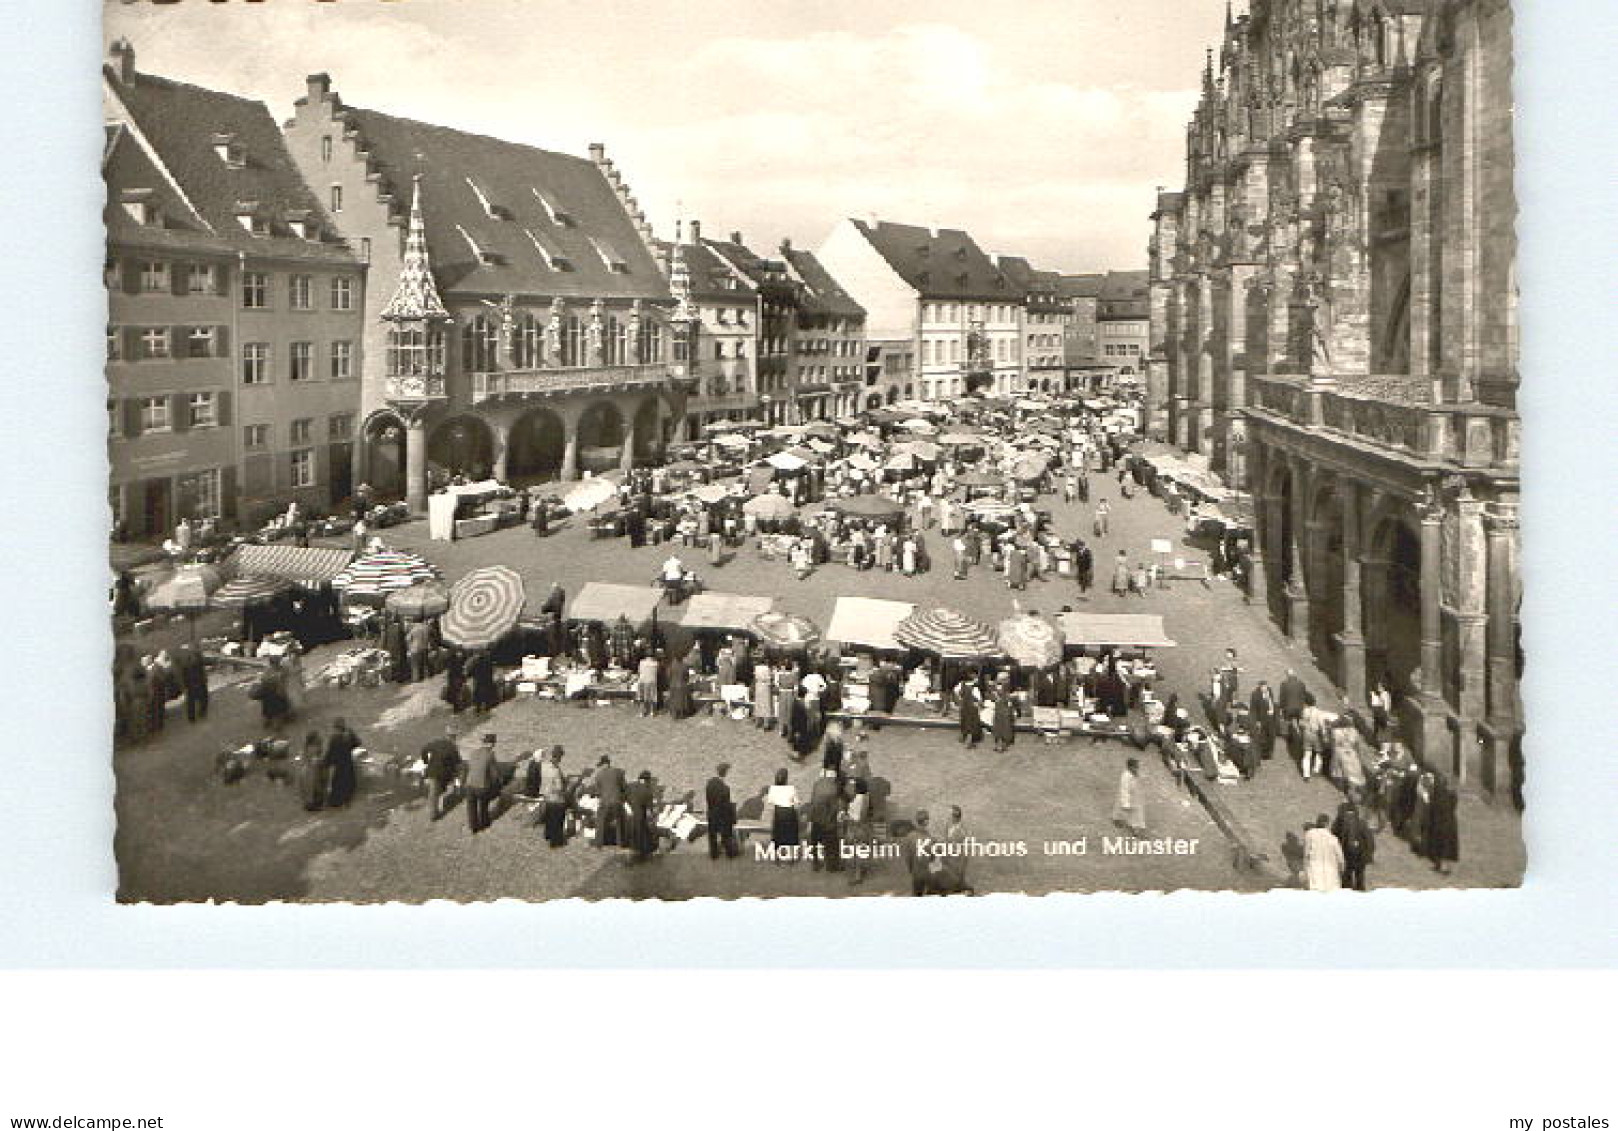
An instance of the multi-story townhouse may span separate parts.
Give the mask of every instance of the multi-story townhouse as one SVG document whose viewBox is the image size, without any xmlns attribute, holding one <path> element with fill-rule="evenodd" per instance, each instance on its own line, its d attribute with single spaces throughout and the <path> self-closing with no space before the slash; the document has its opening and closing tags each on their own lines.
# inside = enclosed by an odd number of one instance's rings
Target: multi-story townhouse
<svg viewBox="0 0 1618 1131">
<path fill-rule="evenodd" d="M 112 508 L 120 530 L 132 538 L 165 536 L 181 516 L 254 524 L 296 499 L 308 509 L 325 509 L 349 497 L 363 346 L 364 265 L 341 239 L 328 214 L 301 178 L 266 107 L 260 102 L 139 73 L 131 45 L 118 40 L 104 69 L 109 307 L 107 340 Z"/>
</svg>

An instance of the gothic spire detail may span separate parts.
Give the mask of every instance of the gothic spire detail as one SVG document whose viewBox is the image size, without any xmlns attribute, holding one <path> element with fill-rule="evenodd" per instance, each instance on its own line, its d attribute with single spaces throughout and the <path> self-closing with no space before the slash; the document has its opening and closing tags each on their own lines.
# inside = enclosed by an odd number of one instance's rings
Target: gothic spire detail
<svg viewBox="0 0 1618 1131">
<path fill-rule="evenodd" d="M 420 175 L 413 179 L 412 201 L 397 289 L 380 315 L 381 319 L 391 321 L 448 321 L 451 317 L 441 301 L 432 274 L 421 207 Z"/>
</svg>

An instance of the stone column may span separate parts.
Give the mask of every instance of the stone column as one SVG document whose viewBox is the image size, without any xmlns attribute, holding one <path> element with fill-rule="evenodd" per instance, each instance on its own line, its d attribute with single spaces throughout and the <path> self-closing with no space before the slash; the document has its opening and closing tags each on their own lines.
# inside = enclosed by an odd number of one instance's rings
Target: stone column
<svg viewBox="0 0 1618 1131">
<path fill-rule="evenodd" d="M 1192 450 L 1207 454 L 1213 425 L 1212 399 L 1213 395 L 1213 278 L 1204 272 L 1199 278 L 1198 288 L 1196 352 L 1195 356 L 1197 376 Z"/>
<path fill-rule="evenodd" d="M 564 450 L 560 472 L 560 478 L 565 481 L 575 480 L 579 477 L 578 458 L 578 425 L 576 419 L 564 418 L 565 438 Z"/>
<path fill-rule="evenodd" d="M 427 445 L 424 421 L 420 412 L 402 414 L 405 418 L 405 500 L 407 507 L 412 514 L 425 513 L 427 496 Z"/>
<path fill-rule="evenodd" d="M 1483 775 L 1493 797 L 1498 801 L 1510 797 L 1512 782 L 1510 752 L 1520 730 L 1520 707 L 1517 676 L 1516 641 L 1517 568 L 1516 564 L 1518 520 L 1515 505 L 1497 505 L 1484 521 L 1487 540 L 1487 669 L 1488 717 L 1479 729 L 1482 742 Z"/>
<path fill-rule="evenodd" d="M 632 414 L 628 420 L 624 431 L 619 464 L 621 470 L 627 473 L 633 468 L 636 439 L 636 425 L 635 418 Z"/>
<path fill-rule="evenodd" d="M 1288 548 L 1290 575 L 1287 585 L 1288 617 L 1288 635 L 1295 644 L 1307 646 L 1309 642 L 1310 617 L 1309 598 L 1305 570 L 1306 558 L 1303 544 L 1310 536 L 1306 513 L 1307 482 L 1301 462 L 1295 459 L 1292 462 L 1292 487 L 1291 526 L 1293 537 Z"/>
<path fill-rule="evenodd" d="M 1265 543 L 1266 536 L 1268 496 L 1262 493 L 1267 484 L 1264 459 L 1264 449 L 1250 437 L 1248 477 L 1254 520 L 1254 525 L 1249 565 L 1249 584 L 1245 600 L 1247 605 L 1266 600 L 1267 586 Z"/>
<path fill-rule="evenodd" d="M 1367 696 L 1365 641 L 1362 626 L 1361 506 L 1360 489 L 1351 483 L 1345 483 L 1342 503 L 1343 529 L 1343 627 L 1338 639 L 1342 660 L 1339 676 L 1346 698 L 1353 704 L 1365 703 Z"/>
<path fill-rule="evenodd" d="M 490 430 L 491 440 L 491 476 L 502 483 L 508 480 L 508 456 L 510 427 L 507 422 L 490 418 L 487 422 Z"/>
<path fill-rule="evenodd" d="M 1441 559 L 1443 510 L 1436 497 L 1418 506 L 1420 553 L 1420 688 L 1413 705 L 1420 721 L 1418 732 L 1422 755 L 1429 763 L 1446 772 L 1454 772 L 1453 741 L 1449 729 L 1443 690 L 1442 654 L 1442 564 Z"/>
<path fill-rule="evenodd" d="M 1456 737 L 1461 756 L 1458 772 L 1460 780 L 1478 784 L 1482 777 L 1477 729 L 1487 713 L 1486 595 L 1488 586 L 1486 541 L 1483 506 L 1463 482 L 1454 501 L 1456 516 L 1452 535 L 1456 541 L 1452 556 L 1456 565 L 1453 619 L 1457 645 L 1456 694 L 1454 704 L 1457 721 Z"/>
</svg>

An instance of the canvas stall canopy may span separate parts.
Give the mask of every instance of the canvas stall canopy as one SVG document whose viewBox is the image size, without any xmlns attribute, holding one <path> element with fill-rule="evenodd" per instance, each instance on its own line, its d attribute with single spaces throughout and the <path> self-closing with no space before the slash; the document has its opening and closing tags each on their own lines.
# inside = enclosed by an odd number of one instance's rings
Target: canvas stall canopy
<svg viewBox="0 0 1618 1131">
<path fill-rule="evenodd" d="M 773 597 L 709 591 L 691 596 L 684 605 L 680 623 L 688 630 L 751 632 L 753 619 L 772 610 L 774 601 Z"/>
<path fill-rule="evenodd" d="M 1057 619 L 1069 646 L 1149 648 L 1158 647 L 1173 647 L 1177 644 L 1165 634 L 1162 616 L 1150 614 L 1112 614 L 1065 612 L 1058 615 Z"/>
<path fill-rule="evenodd" d="M 904 651 L 906 647 L 895 638 L 893 630 L 916 610 L 914 603 L 861 597 L 838 597 L 825 638 L 836 643 L 885 651 Z"/>
<path fill-rule="evenodd" d="M 610 624 L 622 616 L 632 625 L 639 626 L 650 621 L 662 596 L 662 590 L 658 588 L 599 582 L 590 582 L 585 584 L 573 600 L 567 619 L 575 621 L 596 621 Z"/>
<path fill-rule="evenodd" d="M 303 587 L 316 588 L 331 581 L 351 563 L 353 555 L 349 549 L 322 547 L 302 547 L 287 545 L 260 545 L 244 544 L 237 549 L 225 563 L 225 570 L 234 578 L 262 578 L 286 581 Z"/>
</svg>

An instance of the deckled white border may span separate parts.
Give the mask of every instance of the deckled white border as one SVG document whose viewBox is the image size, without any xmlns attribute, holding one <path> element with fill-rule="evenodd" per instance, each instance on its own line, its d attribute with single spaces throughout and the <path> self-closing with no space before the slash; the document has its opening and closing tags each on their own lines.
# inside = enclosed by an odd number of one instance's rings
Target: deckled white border
<svg viewBox="0 0 1618 1131">
<path fill-rule="evenodd" d="M 106 660 L 102 339 L 98 5 L 0 0 L 14 34 L 0 40 L 8 97 L 0 108 L 0 224 L 5 232 L 0 448 L 7 472 L 1 486 L 4 722 L 0 782 L 0 965 L 240 967 L 515 965 L 845 966 L 1500 966 L 1611 965 L 1614 789 L 1614 609 L 1615 394 L 1611 266 L 1618 117 L 1611 0 L 1517 0 L 1517 82 L 1526 479 L 1525 544 L 1530 873 L 1523 891 L 1318 898 L 1302 894 L 995 897 L 973 900 L 797 900 L 400 907 L 119 907 L 113 904 L 111 772 L 105 753 L 110 711 L 100 673 Z"/>
</svg>

